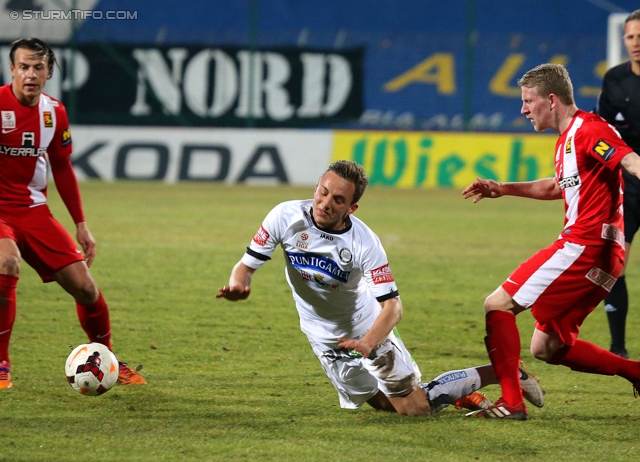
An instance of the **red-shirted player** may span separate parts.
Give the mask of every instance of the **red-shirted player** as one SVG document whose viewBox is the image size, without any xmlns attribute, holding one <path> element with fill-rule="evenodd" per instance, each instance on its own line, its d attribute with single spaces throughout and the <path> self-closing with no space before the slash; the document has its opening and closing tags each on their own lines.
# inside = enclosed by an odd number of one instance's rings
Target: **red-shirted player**
<svg viewBox="0 0 640 462">
<path fill-rule="evenodd" d="M 70 159 L 72 146 L 67 115 L 62 103 L 43 93 L 46 81 L 51 77 L 56 58 L 48 44 L 36 38 L 15 40 L 10 49 L 10 66 L 13 79 L 11 84 L 0 87 L 0 115 L 2 123 L 0 138 L 0 388 L 11 388 L 9 343 L 16 312 L 16 291 L 22 258 L 36 270 L 44 282 L 55 281 L 75 299 L 79 321 L 91 341 L 102 343 L 111 349 L 111 332 L 108 306 L 88 270 L 96 255 L 96 243 L 85 221 L 78 184 Z M 71 236 L 52 216 L 46 203 L 48 160 L 59 193 L 77 227 L 76 237 L 84 253 L 79 250 Z M 141 384 L 146 383 L 140 375 L 124 363 L 120 363 L 119 382 L 126 384 Z"/>
<path fill-rule="evenodd" d="M 486 326 L 486 347 L 504 395 L 490 409 L 468 414 L 480 417 L 526 420 L 527 414 L 519 384 L 520 339 L 514 315 L 530 308 L 537 323 L 531 342 L 532 355 L 551 364 L 561 364 L 577 371 L 606 375 L 618 375 L 632 382 L 636 396 L 640 389 L 640 362 L 628 360 L 588 342 L 577 339 L 581 324 L 611 289 L 623 267 L 624 245 L 621 167 L 640 178 L 640 158 L 621 139 L 618 133 L 599 116 L 579 110 L 574 101 L 572 83 L 566 70 L 562 65 L 543 64 L 527 72 L 518 82 L 522 92 L 522 113 L 533 123 L 536 132 L 551 128 L 560 134 L 555 151 L 555 177 L 529 182 L 502 183 L 478 178 L 462 192 L 465 198 L 475 197 L 474 201 L 508 195 L 544 200 L 565 199 L 565 226 L 557 241 L 537 253 L 521 265 L 485 300 Z"/>
</svg>

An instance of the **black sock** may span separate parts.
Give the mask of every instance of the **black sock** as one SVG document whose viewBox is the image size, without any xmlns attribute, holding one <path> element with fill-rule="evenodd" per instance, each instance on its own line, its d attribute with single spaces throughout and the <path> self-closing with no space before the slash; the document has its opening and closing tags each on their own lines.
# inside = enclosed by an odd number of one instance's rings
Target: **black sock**
<svg viewBox="0 0 640 462">
<path fill-rule="evenodd" d="M 628 295 L 625 276 L 623 275 L 618 278 L 609 295 L 605 299 L 605 309 L 608 319 L 611 336 L 611 344 L 612 348 L 625 349 L 625 332 L 626 320 L 628 309 Z"/>
</svg>

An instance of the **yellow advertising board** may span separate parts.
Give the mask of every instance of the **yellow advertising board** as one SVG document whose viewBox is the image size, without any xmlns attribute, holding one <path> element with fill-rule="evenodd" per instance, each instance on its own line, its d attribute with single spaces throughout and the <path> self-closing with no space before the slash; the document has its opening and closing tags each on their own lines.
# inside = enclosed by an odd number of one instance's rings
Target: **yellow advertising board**
<svg viewBox="0 0 640 462">
<path fill-rule="evenodd" d="M 498 134 L 374 131 L 362 131 L 336 130 L 334 134 L 334 144 L 332 152 L 332 161 L 343 159 L 352 160 L 362 165 L 370 178 L 370 184 L 402 188 L 433 188 L 448 187 L 463 188 L 478 177 L 493 179 L 497 181 L 529 181 L 554 175 L 554 152 L 557 135 L 549 134 Z"/>
</svg>

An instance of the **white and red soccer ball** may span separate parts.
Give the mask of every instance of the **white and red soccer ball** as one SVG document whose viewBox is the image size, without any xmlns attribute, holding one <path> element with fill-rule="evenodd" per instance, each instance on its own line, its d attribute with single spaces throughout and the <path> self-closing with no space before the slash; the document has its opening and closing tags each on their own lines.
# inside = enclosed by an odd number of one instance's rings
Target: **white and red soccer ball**
<svg viewBox="0 0 640 462">
<path fill-rule="evenodd" d="M 90 343 L 77 346 L 70 354 L 67 359 L 65 366 L 65 370 L 68 382 L 74 390 L 84 395 L 91 396 L 101 395 L 111 389 L 118 379 L 119 365 L 117 358 L 106 346 L 98 343 Z"/>
</svg>

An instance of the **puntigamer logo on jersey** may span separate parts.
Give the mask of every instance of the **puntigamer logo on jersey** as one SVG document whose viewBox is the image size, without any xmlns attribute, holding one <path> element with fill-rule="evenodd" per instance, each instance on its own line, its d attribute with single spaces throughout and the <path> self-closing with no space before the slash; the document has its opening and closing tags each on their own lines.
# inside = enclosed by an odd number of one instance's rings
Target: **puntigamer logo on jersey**
<svg viewBox="0 0 640 462">
<path fill-rule="evenodd" d="M 615 149 L 602 139 L 601 138 L 593 148 L 594 152 L 604 159 L 606 161 L 608 161 L 616 151 Z"/>
<path fill-rule="evenodd" d="M 331 277 L 339 282 L 346 283 L 350 274 L 350 271 L 345 271 L 341 269 L 337 262 L 336 262 L 330 258 L 320 255 L 309 253 L 293 253 L 285 252 L 290 264 L 299 270 L 307 270 L 311 272 L 317 271 L 317 272 Z M 315 275 L 314 278 L 318 279 Z"/>
</svg>

